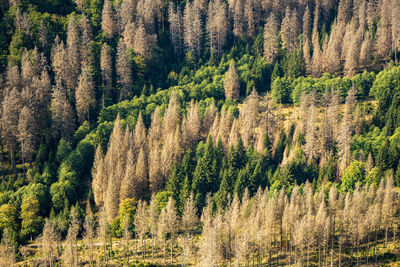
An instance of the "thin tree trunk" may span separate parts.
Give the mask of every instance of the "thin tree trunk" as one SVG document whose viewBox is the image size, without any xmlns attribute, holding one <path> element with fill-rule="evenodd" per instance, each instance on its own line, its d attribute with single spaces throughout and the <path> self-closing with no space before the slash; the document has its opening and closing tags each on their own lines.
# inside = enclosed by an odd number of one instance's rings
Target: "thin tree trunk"
<svg viewBox="0 0 400 267">
<path fill-rule="evenodd" d="M 0 153 L 1 169 L 1 174 L 3 178 L 4 181 L 5 179 L 4 165 L 3 148 L 3 143 L 0 135 Z"/>
<path fill-rule="evenodd" d="M 359 254 L 359 243 L 357 239 L 357 245 L 356 249 L 357 253 L 357 264 L 359 267 L 359 257 L 360 259 Z"/>
<path fill-rule="evenodd" d="M 18 174 L 16 166 L 15 154 L 15 150 L 14 152 L 15 149 L 10 149 L 10 153 L 12 166 L 15 176 L 16 180 L 18 178 Z"/>
<path fill-rule="evenodd" d="M 155 240 L 153 234 L 152 237 L 152 261 L 154 261 L 154 256 L 155 244 Z"/>
<path fill-rule="evenodd" d="M 113 259 L 113 246 L 112 237 L 110 233 L 110 257 L 112 261 Z"/>
<path fill-rule="evenodd" d="M 170 262 L 172 265 L 173 261 L 173 240 L 171 236 L 170 245 L 170 253 L 171 253 L 170 258 Z"/>
<path fill-rule="evenodd" d="M 387 246 L 388 234 L 388 229 L 389 227 L 387 221 L 385 224 L 385 248 Z"/>
<path fill-rule="evenodd" d="M 368 230 L 367 239 L 366 254 L 366 263 L 368 266 L 369 256 L 369 249 L 370 237 L 369 232 Z"/>
<path fill-rule="evenodd" d="M 376 266 L 378 262 L 377 259 L 377 250 L 376 252 L 377 248 L 377 237 L 378 239 L 377 232 L 378 231 L 375 227 L 375 239 L 374 250 L 375 262 Z"/>
<path fill-rule="evenodd" d="M 319 243 L 318 246 L 318 266 L 321 266 L 321 248 Z"/>
<path fill-rule="evenodd" d="M 138 255 L 138 249 L 137 240 L 137 236 L 135 233 L 135 250 L 136 250 L 135 254 Z"/>
<path fill-rule="evenodd" d="M 126 240 L 126 251 L 127 263 L 129 267 L 130 258 L 130 254 L 129 256 L 130 253 L 129 248 L 129 236 Z"/>
<path fill-rule="evenodd" d="M 105 239 L 104 242 L 103 247 L 104 245 L 104 256 L 106 264 L 107 266 L 107 241 L 106 240 L 108 239 Z"/>
<path fill-rule="evenodd" d="M 261 239 L 259 239 L 259 249 L 258 262 L 258 266 L 261 266 L 262 262 L 262 250 L 261 252 L 262 248 L 261 243 Z"/>
<path fill-rule="evenodd" d="M 163 243 L 164 245 L 163 244 L 164 254 L 164 263 L 166 263 L 166 246 L 165 242 L 166 242 L 164 237 Z"/>
<path fill-rule="evenodd" d="M 182 254 L 182 266 L 184 267 L 185 265 L 185 259 L 186 247 L 185 243 L 186 245 L 186 240 L 183 240 L 183 247 L 182 251 L 183 249 Z"/>
<path fill-rule="evenodd" d="M 144 249 L 144 239 L 142 235 L 141 239 L 142 251 L 142 260 L 144 260 L 144 252 L 145 254 Z"/>
</svg>

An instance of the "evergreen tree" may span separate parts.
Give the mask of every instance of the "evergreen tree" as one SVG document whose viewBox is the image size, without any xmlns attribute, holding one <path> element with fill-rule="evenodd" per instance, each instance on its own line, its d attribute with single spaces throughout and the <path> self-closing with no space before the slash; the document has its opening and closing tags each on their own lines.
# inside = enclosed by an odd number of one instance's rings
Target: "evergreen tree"
<svg viewBox="0 0 400 267">
<path fill-rule="evenodd" d="M 90 123 L 90 110 L 95 104 L 95 92 L 93 79 L 91 75 L 89 67 L 84 67 L 80 76 L 79 81 L 78 87 L 76 91 L 76 106 L 78 118 L 81 124 L 86 120 Z"/>
<path fill-rule="evenodd" d="M 22 156 L 24 163 L 28 162 L 31 163 L 35 147 L 35 132 L 34 134 L 35 129 L 33 123 L 33 117 L 31 111 L 25 106 L 24 106 L 19 116 L 18 127 L 18 138 L 19 142 L 21 145 L 21 150 Z"/>
<path fill-rule="evenodd" d="M 234 61 L 231 61 L 227 72 L 225 75 L 224 83 L 225 95 L 226 98 L 230 98 L 236 101 L 237 100 L 239 99 L 239 95 L 240 83 L 238 75 L 236 71 Z"/>
<path fill-rule="evenodd" d="M 184 28 L 184 42 L 187 49 L 189 51 L 196 57 L 200 56 L 201 45 L 202 27 L 202 23 L 200 15 L 200 9 L 192 3 L 189 3 L 185 6 L 183 22 Z"/>
<path fill-rule="evenodd" d="M 177 55 L 181 55 L 182 51 L 183 31 L 183 18 L 182 13 L 179 9 L 174 7 L 174 5 L 171 1 L 169 4 L 168 15 L 168 20 L 170 24 L 170 33 L 171 41 L 173 45 L 175 54 Z"/>
<path fill-rule="evenodd" d="M 113 70 L 113 65 L 112 61 L 111 48 L 107 43 L 103 43 L 101 51 L 100 62 L 101 71 L 103 86 L 104 86 L 103 91 L 103 105 L 104 107 L 105 97 L 111 97 L 111 95 L 110 95 L 113 83 L 112 84 Z"/>
<path fill-rule="evenodd" d="M 102 13 L 102 17 L 101 28 L 108 38 L 112 38 L 116 34 L 117 30 L 116 20 L 115 13 L 113 9 L 112 1 L 108 0 L 105 0 Z"/>
<path fill-rule="evenodd" d="M 137 237 L 138 235 L 141 240 L 142 246 L 142 258 L 144 261 L 146 247 L 145 242 L 145 236 L 147 232 L 148 228 L 148 214 L 147 203 L 144 201 L 140 200 L 138 203 L 137 210 L 135 216 L 135 230 Z"/>
<path fill-rule="evenodd" d="M 272 14 L 268 17 L 264 30 L 264 56 L 267 62 L 268 63 L 274 63 L 278 55 L 279 46 L 278 35 L 279 27 L 277 19 L 274 13 L 270 13 Z M 272 78 L 271 81 L 273 81 Z"/>
<path fill-rule="evenodd" d="M 246 164 L 246 167 L 240 170 L 237 177 L 234 187 L 233 193 L 234 195 L 238 195 L 240 199 L 242 197 L 246 188 L 248 188 L 249 184 L 249 180 L 251 179 L 250 166 L 249 164 Z"/>
<path fill-rule="evenodd" d="M 19 91 L 15 88 L 11 89 L 6 89 L 2 103 L 2 112 L 1 123 L 2 129 L 1 133 L 2 135 L 2 139 L 6 142 L 8 150 L 9 151 L 13 169 L 16 176 L 17 176 L 16 161 L 16 149 L 17 143 L 18 123 L 19 113 L 21 109 L 21 104 Z"/>
<path fill-rule="evenodd" d="M 209 36 L 210 51 L 220 56 L 222 54 L 223 48 L 226 42 L 228 33 L 228 29 L 226 13 L 226 5 L 224 1 L 220 0 L 212 0 L 209 4 L 208 16 L 207 21 L 207 29 Z"/>
<path fill-rule="evenodd" d="M 81 62 L 81 45 L 78 26 L 76 23 L 76 19 L 75 16 L 71 16 L 68 24 L 67 33 L 67 37 L 66 46 L 68 57 L 68 61 L 66 62 L 67 66 L 67 75 L 66 79 L 68 85 L 72 88 L 76 88 L 78 82 L 78 78 L 80 70 L 79 66 Z"/>
<path fill-rule="evenodd" d="M 118 44 L 117 53 L 117 57 L 116 68 L 118 85 L 120 86 L 120 95 L 119 97 L 122 101 L 122 99 L 126 99 L 130 97 L 132 93 L 132 67 L 130 62 L 128 56 L 127 50 L 125 44 L 120 40 Z"/>
<path fill-rule="evenodd" d="M 196 203 L 198 207 L 202 207 L 205 202 L 206 194 L 209 192 L 215 192 L 216 190 L 219 171 L 219 167 L 216 160 L 215 155 L 213 144 L 211 138 L 209 138 L 206 145 L 203 157 L 198 161 L 193 176 L 193 180 L 192 189 L 195 195 Z"/>
<path fill-rule="evenodd" d="M 175 201 L 177 207 L 181 207 L 180 196 L 180 194 L 184 178 L 181 171 L 180 172 L 181 167 L 175 162 L 174 161 L 172 168 L 167 184 L 167 189 L 170 193 Z"/>
<path fill-rule="evenodd" d="M 170 256 L 171 256 L 170 261 L 171 265 L 173 262 L 173 246 L 175 235 L 176 234 L 178 229 L 177 224 L 177 213 L 176 206 L 172 197 L 170 197 L 168 201 L 166 208 L 165 206 L 166 225 L 166 229 L 170 236 Z"/>
</svg>

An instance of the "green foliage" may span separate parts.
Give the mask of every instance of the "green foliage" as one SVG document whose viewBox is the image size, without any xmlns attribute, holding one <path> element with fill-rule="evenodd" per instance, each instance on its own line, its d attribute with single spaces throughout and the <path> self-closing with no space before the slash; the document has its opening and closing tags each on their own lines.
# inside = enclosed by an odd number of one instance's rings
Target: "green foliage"
<svg viewBox="0 0 400 267">
<path fill-rule="evenodd" d="M 28 196 L 23 199 L 21 206 L 21 235 L 22 239 L 30 238 L 31 239 L 38 235 L 40 233 L 42 224 L 42 219 L 39 215 L 39 201 L 33 196 Z"/>
<path fill-rule="evenodd" d="M 88 122 L 86 120 L 77 130 L 74 135 L 75 142 L 79 142 L 86 137 L 86 136 L 90 131 L 91 130 Z"/>
<path fill-rule="evenodd" d="M 300 49 L 297 50 L 297 49 L 292 52 L 288 54 L 285 58 L 283 62 L 285 76 L 293 78 L 298 78 L 296 77 L 304 76 L 306 72 L 306 69 L 304 60 L 302 52 Z"/>
<path fill-rule="evenodd" d="M 4 204 L 0 206 L 0 231 L 2 234 L 4 230 L 7 229 L 13 232 L 17 232 L 18 230 L 18 212 L 16 208 L 10 204 Z"/>
<path fill-rule="evenodd" d="M 382 179 L 383 175 L 382 171 L 377 167 L 373 167 L 368 173 L 366 178 L 366 182 L 369 184 L 373 184 L 376 188 L 377 187 Z"/>
<path fill-rule="evenodd" d="M 84 0 L 82 9 L 83 13 L 87 14 L 91 22 L 91 23 L 96 30 L 99 30 L 101 26 L 102 6 L 102 0 Z"/>
<path fill-rule="evenodd" d="M 40 215 L 44 216 L 48 214 L 50 205 L 50 198 L 49 194 L 48 187 L 40 183 L 31 183 L 28 185 L 24 186 L 20 188 L 14 193 L 10 196 L 10 203 L 17 207 L 21 206 L 22 204 L 23 199 L 30 197 L 32 197 L 39 201 L 39 205 L 40 211 Z"/>
<path fill-rule="evenodd" d="M 272 97 L 277 103 L 288 104 L 293 102 L 291 95 L 293 90 L 293 79 L 289 77 L 282 77 L 284 78 L 277 77 L 272 83 L 271 87 L 271 91 Z"/>
<path fill-rule="evenodd" d="M 27 6 L 31 5 L 35 6 L 39 10 L 46 12 L 52 13 L 61 14 L 65 15 L 71 12 L 72 12 L 74 5 L 72 1 L 73 0 L 21 0 L 21 5 L 26 7 Z"/>
<path fill-rule="evenodd" d="M 110 225 L 110 229 L 111 235 L 112 237 L 121 238 L 123 235 L 123 227 L 121 227 L 121 219 L 120 217 L 116 217 L 111 223 Z"/>
<path fill-rule="evenodd" d="M 18 65 L 21 60 L 23 52 L 25 47 L 25 43 L 27 42 L 27 39 L 24 33 L 20 31 L 16 31 L 12 37 L 12 39 L 9 48 L 10 53 L 9 58 L 9 62 L 14 65 Z"/>
<path fill-rule="evenodd" d="M 196 204 L 199 209 L 204 206 L 206 198 L 207 192 L 216 192 L 218 188 L 218 182 L 220 164 L 222 159 L 221 155 L 214 149 L 213 144 L 211 138 L 209 138 L 205 146 L 204 154 L 201 159 L 198 160 L 197 165 L 193 174 L 193 180 L 192 189 L 194 193 L 195 197 Z"/>
<path fill-rule="evenodd" d="M 237 177 L 234 188 L 233 195 L 237 195 L 240 199 L 242 197 L 245 189 L 248 188 L 250 179 L 250 167 L 248 163 L 246 167 L 246 168 L 240 170 Z"/>
<path fill-rule="evenodd" d="M 395 184 L 398 188 L 400 185 L 400 162 L 397 167 L 397 169 L 395 175 Z"/>
<path fill-rule="evenodd" d="M 88 183 L 91 167 L 93 163 L 94 151 L 94 135 L 87 135 L 85 139 L 79 142 L 75 150 L 71 152 L 65 160 L 61 163 L 58 174 L 58 181 L 50 186 L 50 191 L 54 208 L 59 212 L 67 199 L 69 203 L 75 203 L 79 198 L 79 196 L 85 196 L 89 190 L 90 183 Z"/>
<path fill-rule="evenodd" d="M 180 214 L 183 210 L 186 199 L 189 197 L 191 190 L 192 178 L 194 170 L 196 165 L 194 160 L 192 151 L 189 149 L 185 154 L 179 166 L 175 161 L 174 163 L 166 187 L 170 194 L 173 198 Z"/>
<path fill-rule="evenodd" d="M 130 230 L 131 232 L 134 228 L 134 218 L 136 211 L 137 201 L 133 198 L 127 198 L 120 203 L 119 212 L 119 216 L 122 227 L 123 226 L 127 223 Z M 127 222 L 124 221 L 127 220 Z"/>
<path fill-rule="evenodd" d="M 398 110 L 400 90 L 400 67 L 391 67 L 381 72 L 377 75 L 372 87 L 370 93 L 378 102 L 378 107 L 376 115 L 375 120 L 378 126 L 383 127 L 386 122 L 390 122 L 390 129 L 391 131 L 400 126 L 399 115 Z"/>
<path fill-rule="evenodd" d="M 155 202 L 156 200 L 158 210 L 159 212 L 164 208 L 166 207 L 169 199 L 171 195 L 169 191 L 161 191 L 157 193 L 155 197 Z"/>
<path fill-rule="evenodd" d="M 282 77 L 283 75 L 281 67 L 279 63 L 280 62 L 276 62 L 273 69 L 271 76 L 271 85 L 278 77 Z"/>
<path fill-rule="evenodd" d="M 70 142 L 66 141 L 65 139 L 61 139 L 57 148 L 56 157 L 57 162 L 62 162 L 69 154 L 72 150 L 72 146 Z"/>
<path fill-rule="evenodd" d="M 359 183 L 363 184 L 365 181 L 365 163 L 357 161 L 353 161 L 345 170 L 341 179 L 341 185 L 339 191 L 341 192 L 354 191 L 355 187 L 356 187 L 357 183 Z"/>
</svg>

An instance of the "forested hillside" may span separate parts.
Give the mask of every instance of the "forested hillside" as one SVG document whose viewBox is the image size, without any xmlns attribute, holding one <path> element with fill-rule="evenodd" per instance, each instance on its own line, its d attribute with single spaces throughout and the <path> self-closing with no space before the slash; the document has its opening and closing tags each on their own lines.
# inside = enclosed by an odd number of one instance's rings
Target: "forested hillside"
<svg viewBox="0 0 400 267">
<path fill-rule="evenodd" d="M 51 266 L 148 265 L 218 266 L 277 265 L 345 266 L 367 264 L 400 264 L 400 244 L 397 237 L 400 225 L 400 68 L 398 64 L 400 44 L 400 1 L 393 0 L 103 0 L 0 0 L 0 237 L 0 265 L 9 266 L 14 263 Z"/>
</svg>

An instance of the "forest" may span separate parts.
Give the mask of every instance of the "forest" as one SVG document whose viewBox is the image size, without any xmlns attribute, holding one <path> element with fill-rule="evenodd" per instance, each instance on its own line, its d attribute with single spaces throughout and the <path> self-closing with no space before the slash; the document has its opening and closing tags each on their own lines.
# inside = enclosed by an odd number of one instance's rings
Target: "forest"
<svg viewBox="0 0 400 267">
<path fill-rule="evenodd" d="M 400 262 L 400 123 L 400 2 L 396 0 L 0 0 L 0 266 L 351 266 L 398 266 Z"/>
</svg>

